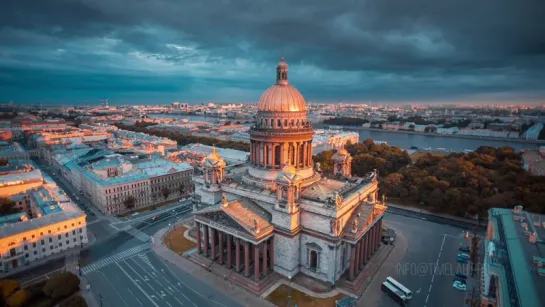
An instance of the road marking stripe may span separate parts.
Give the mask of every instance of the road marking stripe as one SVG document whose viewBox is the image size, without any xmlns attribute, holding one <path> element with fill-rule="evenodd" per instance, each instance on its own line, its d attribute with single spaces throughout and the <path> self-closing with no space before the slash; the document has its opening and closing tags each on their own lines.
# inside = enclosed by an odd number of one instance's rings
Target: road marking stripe
<svg viewBox="0 0 545 307">
<path fill-rule="evenodd" d="M 155 296 L 152 295 L 151 297 L 147 295 L 147 293 L 134 281 L 133 280 L 127 272 L 121 267 L 119 263 L 116 263 L 116 264 L 131 281 L 149 300 L 154 306 L 159 307 L 161 306 L 157 305 L 155 301 L 150 298 Z"/>
</svg>

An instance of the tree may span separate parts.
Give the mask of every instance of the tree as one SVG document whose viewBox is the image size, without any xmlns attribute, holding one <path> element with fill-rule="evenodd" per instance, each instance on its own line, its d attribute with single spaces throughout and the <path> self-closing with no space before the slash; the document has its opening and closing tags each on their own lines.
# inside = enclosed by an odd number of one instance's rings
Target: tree
<svg viewBox="0 0 545 307">
<path fill-rule="evenodd" d="M 8 279 L 6 280 L 0 280 L 0 284 L 1 296 L 6 300 L 15 292 L 20 289 L 20 284 L 15 280 Z"/>
<path fill-rule="evenodd" d="M 73 296 L 62 302 L 59 306 L 60 307 L 86 307 L 88 306 L 85 300 L 79 295 L 73 295 Z"/>
<path fill-rule="evenodd" d="M 131 195 L 129 195 L 123 202 L 125 206 L 127 209 L 131 209 L 135 207 L 136 201 L 135 197 Z"/>
<path fill-rule="evenodd" d="M 20 307 L 24 306 L 29 302 L 31 298 L 31 294 L 29 290 L 24 289 L 20 289 L 11 295 L 7 300 L 7 305 L 10 307 Z"/>
<path fill-rule="evenodd" d="M 180 184 L 179 189 L 180 194 L 185 194 L 186 192 L 186 188 L 184 184 Z"/>
<path fill-rule="evenodd" d="M 9 163 L 7 159 L 0 159 L 0 166 L 5 166 L 9 164 L 7 163 Z"/>
<path fill-rule="evenodd" d="M 44 294 L 51 298 L 51 299 L 55 301 L 68 296 L 76 292 L 79 288 L 80 281 L 77 276 L 70 272 L 64 272 L 55 275 L 47 281 L 45 285 L 43 290 Z"/>
<path fill-rule="evenodd" d="M 161 191 L 165 199 L 166 200 L 170 194 L 170 189 L 169 191 L 168 187 L 164 186 L 166 187 L 163 187 Z"/>
</svg>

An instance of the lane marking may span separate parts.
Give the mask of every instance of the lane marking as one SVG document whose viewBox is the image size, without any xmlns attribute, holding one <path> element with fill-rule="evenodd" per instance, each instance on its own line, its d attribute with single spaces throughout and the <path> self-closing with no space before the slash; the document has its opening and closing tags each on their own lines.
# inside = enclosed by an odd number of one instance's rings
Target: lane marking
<svg viewBox="0 0 545 307">
<path fill-rule="evenodd" d="M 119 268 L 131 281 L 149 300 L 154 306 L 159 307 L 151 297 L 147 295 L 147 293 L 135 282 L 133 280 L 127 272 L 123 269 L 119 263 L 115 263 Z M 152 297 L 154 297 L 153 294 Z"/>
<path fill-rule="evenodd" d="M 115 293 L 120 297 L 124 304 L 128 307 L 130 307 L 124 299 L 117 290 L 116 288 L 110 281 L 103 272 L 99 271 L 95 271 L 96 273 L 100 273 L 104 278 L 110 285 L 113 290 L 114 288 Z"/>
<path fill-rule="evenodd" d="M 127 288 L 127 289 L 140 304 L 140 305 L 144 306 L 140 300 L 138 298 L 133 292 L 134 291 L 130 290 L 130 288 Z"/>
</svg>

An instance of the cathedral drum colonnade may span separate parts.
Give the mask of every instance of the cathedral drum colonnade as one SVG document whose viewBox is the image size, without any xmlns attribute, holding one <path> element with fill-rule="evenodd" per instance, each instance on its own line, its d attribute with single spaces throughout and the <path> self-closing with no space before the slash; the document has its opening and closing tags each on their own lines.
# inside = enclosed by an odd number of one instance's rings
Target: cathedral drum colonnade
<svg viewBox="0 0 545 307">
<path fill-rule="evenodd" d="M 386 206 L 378 200 L 378 185 L 376 173 L 370 173 L 362 178 L 351 176 L 352 157 L 342 146 L 332 157 L 334 168 L 333 174 L 325 175 L 314 169 L 312 158 L 312 138 L 314 133 L 311 124 L 308 120 L 305 100 L 298 90 L 288 82 L 288 65 L 282 57 L 276 68 L 276 82 L 264 92 L 259 101 L 255 125 L 250 129 L 250 159 L 246 171 L 233 173 L 227 180 L 225 170 L 226 162 L 214 151 L 203 160 L 203 175 L 193 177 L 197 195 L 194 205 L 194 216 L 197 232 L 199 254 L 225 266 L 255 282 L 274 272 L 290 278 L 300 273 L 333 284 L 342 278 L 354 281 L 372 256 L 380 246 L 382 221 Z"/>
</svg>

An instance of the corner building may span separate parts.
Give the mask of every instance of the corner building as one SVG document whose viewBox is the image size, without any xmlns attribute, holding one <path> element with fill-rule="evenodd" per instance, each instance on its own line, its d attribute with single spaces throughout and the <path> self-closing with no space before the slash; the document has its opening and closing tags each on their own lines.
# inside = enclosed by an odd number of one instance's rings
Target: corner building
<svg viewBox="0 0 545 307">
<path fill-rule="evenodd" d="M 301 273 L 332 284 L 341 280 L 354 281 L 380 245 L 382 217 L 387 207 L 378 202 L 378 184 L 375 172 L 363 178 L 350 177 L 351 157 L 343 147 L 333 159 L 335 174 L 326 178 L 315 170 L 312 160 L 312 138 L 314 133 L 311 124 L 307 119 L 306 103 L 302 95 L 288 82 L 288 66 L 282 57 L 276 69 L 276 83 L 264 92 L 259 102 L 256 125 L 250 130 L 250 159 L 248 169 L 244 174 L 227 177 L 225 171 L 225 161 L 214 151 L 203 160 L 203 175 L 194 177 L 196 192 L 194 207 L 198 241 L 198 253 L 226 266 L 252 282 L 261 282 L 274 272 L 289 278 Z"/>
</svg>

